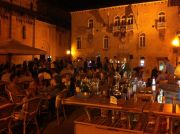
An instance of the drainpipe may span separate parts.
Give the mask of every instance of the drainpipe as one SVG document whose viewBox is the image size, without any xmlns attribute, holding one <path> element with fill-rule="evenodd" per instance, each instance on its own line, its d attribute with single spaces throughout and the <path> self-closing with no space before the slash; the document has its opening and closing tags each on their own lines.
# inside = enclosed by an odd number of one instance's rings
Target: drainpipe
<svg viewBox="0 0 180 134">
<path fill-rule="evenodd" d="M 35 48 L 35 21 L 36 19 L 34 15 L 33 17 L 33 30 L 32 43 L 32 47 Z M 32 59 L 34 59 L 34 55 L 32 55 Z"/>
<path fill-rule="evenodd" d="M 32 43 L 32 47 L 35 48 L 35 27 L 36 15 L 34 13 L 33 18 L 33 30 Z M 33 6 L 32 9 L 29 10 L 35 11 L 34 10 Z M 34 2 L 36 1 L 33 0 L 33 5 L 34 7 Z M 34 55 L 33 54 L 32 59 L 34 59 Z"/>
</svg>

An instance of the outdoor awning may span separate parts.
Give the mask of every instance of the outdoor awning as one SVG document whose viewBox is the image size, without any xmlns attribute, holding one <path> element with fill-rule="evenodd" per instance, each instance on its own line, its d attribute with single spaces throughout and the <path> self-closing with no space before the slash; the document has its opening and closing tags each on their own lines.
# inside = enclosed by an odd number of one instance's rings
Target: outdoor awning
<svg viewBox="0 0 180 134">
<path fill-rule="evenodd" d="M 2 42 L 0 42 L 0 55 L 45 55 L 46 53 L 46 51 L 36 48 L 29 46 L 18 41 L 14 39 L 9 39 L 9 40 Z"/>
</svg>

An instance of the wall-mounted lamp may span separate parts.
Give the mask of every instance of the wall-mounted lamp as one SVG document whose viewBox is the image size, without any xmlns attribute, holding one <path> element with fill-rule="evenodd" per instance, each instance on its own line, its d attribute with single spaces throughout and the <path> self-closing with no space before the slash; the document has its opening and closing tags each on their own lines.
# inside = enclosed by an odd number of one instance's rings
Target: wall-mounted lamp
<svg viewBox="0 0 180 134">
<path fill-rule="evenodd" d="M 66 52 L 67 55 L 70 55 L 71 53 L 70 49 L 69 51 L 68 49 Z"/>
<path fill-rule="evenodd" d="M 176 36 L 172 42 L 172 45 L 176 47 L 180 47 L 180 31 L 177 31 L 176 34 Z"/>
</svg>

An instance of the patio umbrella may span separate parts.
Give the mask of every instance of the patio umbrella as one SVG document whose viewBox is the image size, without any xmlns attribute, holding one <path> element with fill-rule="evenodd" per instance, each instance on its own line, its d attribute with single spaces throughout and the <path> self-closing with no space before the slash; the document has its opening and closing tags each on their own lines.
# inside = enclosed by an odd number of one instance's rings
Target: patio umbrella
<svg viewBox="0 0 180 134">
<path fill-rule="evenodd" d="M 12 39 L 2 42 L 0 42 L 0 55 L 45 55 L 46 53 L 46 51 L 36 48 L 30 46 L 22 43 L 14 39 Z"/>
<path fill-rule="evenodd" d="M 11 62 L 11 59 L 13 55 L 45 55 L 46 53 L 46 51 L 36 48 L 30 46 L 14 39 L 10 39 L 3 42 L 0 42 L 0 55 L 7 55 L 8 57 L 8 61 Z"/>
</svg>

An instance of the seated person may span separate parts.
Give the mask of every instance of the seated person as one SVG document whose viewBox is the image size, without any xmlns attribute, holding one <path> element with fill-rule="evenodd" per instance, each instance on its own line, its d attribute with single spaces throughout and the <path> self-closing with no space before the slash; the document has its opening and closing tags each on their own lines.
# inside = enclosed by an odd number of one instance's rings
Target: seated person
<svg viewBox="0 0 180 134">
<path fill-rule="evenodd" d="M 8 89 L 12 94 L 17 96 L 18 95 L 25 95 L 25 92 L 17 85 L 18 79 L 18 77 L 14 74 L 13 73 L 10 77 L 10 81 L 11 81 L 8 86 Z"/>
<path fill-rule="evenodd" d="M 1 81 L 9 83 L 10 81 L 10 76 L 11 74 L 9 70 L 5 69 L 3 72 L 2 76 L 1 77 Z"/>
</svg>

